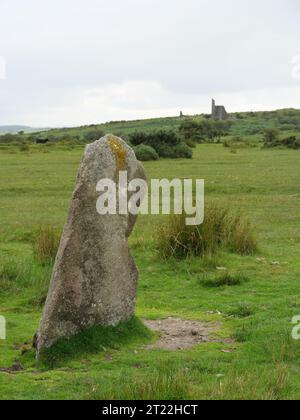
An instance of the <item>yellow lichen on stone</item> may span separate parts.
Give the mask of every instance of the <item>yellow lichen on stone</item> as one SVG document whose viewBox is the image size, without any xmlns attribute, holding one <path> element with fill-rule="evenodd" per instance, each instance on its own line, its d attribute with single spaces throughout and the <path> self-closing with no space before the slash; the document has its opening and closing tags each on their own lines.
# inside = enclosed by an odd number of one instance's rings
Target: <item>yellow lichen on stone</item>
<svg viewBox="0 0 300 420">
<path fill-rule="evenodd" d="M 111 150 L 115 157 L 117 170 L 119 170 L 119 171 L 123 169 L 125 165 L 126 155 L 127 157 L 127 151 L 117 137 L 113 136 L 109 136 L 108 141 L 109 146 Z"/>
</svg>

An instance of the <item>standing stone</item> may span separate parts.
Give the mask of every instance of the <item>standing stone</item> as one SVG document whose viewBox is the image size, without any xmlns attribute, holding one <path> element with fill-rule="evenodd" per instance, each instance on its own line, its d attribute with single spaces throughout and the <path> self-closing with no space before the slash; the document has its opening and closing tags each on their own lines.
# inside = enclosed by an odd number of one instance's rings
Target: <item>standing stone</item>
<svg viewBox="0 0 300 420">
<path fill-rule="evenodd" d="M 87 146 L 80 167 L 66 225 L 61 239 L 43 315 L 36 338 L 37 357 L 41 354 L 43 350 L 50 347 L 60 338 L 68 338 L 77 333 L 94 325 L 113 326 L 121 322 L 128 321 L 134 314 L 138 276 L 138 271 L 130 253 L 127 240 L 133 229 L 137 216 L 129 215 L 102 215 L 98 214 L 96 207 L 97 200 L 101 194 L 96 191 L 97 183 L 102 179 L 109 179 L 118 183 L 119 171 L 127 171 L 128 182 L 137 178 L 146 180 L 145 172 L 141 164 L 137 160 L 133 151 L 124 141 L 117 137 L 109 135 Z"/>
</svg>

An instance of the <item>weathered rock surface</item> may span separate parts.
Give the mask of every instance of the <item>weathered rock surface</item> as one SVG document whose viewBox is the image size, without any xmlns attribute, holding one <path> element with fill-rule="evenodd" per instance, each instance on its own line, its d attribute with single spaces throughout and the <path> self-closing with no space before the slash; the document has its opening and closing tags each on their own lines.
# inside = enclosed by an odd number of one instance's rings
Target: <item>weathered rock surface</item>
<svg viewBox="0 0 300 420">
<path fill-rule="evenodd" d="M 129 320 L 133 315 L 135 306 L 138 272 L 129 250 L 127 240 L 132 231 L 137 216 L 129 215 L 99 215 L 95 206 L 100 193 L 96 191 L 96 186 L 99 180 L 106 178 L 118 182 L 119 171 L 128 171 L 128 182 L 136 178 L 147 180 L 142 165 L 138 162 L 132 149 L 121 139 L 113 136 L 107 136 L 87 146 L 81 163 L 74 193 L 72 199 L 67 222 L 65 226 L 55 264 L 43 316 L 39 328 L 36 339 L 37 357 L 45 349 L 51 347 L 59 338 L 68 338 L 80 331 L 95 325 L 115 325 L 121 322 Z"/>
</svg>

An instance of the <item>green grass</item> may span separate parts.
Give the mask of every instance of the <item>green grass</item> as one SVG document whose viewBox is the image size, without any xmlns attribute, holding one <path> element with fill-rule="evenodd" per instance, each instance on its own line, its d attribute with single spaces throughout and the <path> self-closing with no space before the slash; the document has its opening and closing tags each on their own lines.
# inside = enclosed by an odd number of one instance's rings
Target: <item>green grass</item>
<svg viewBox="0 0 300 420">
<path fill-rule="evenodd" d="M 51 369 L 37 363 L 29 347 L 38 326 L 48 283 L 51 275 L 51 263 L 42 265 L 34 256 L 34 246 L 41 226 L 50 226 L 56 231 L 61 231 L 65 221 L 83 148 L 78 146 L 70 150 L 61 146 L 53 146 L 44 154 L 42 147 L 32 146 L 29 152 L 22 152 L 15 148 L 0 150 L 0 314 L 7 318 L 7 340 L 0 342 L 0 368 L 8 368 L 18 361 L 24 369 L 16 373 L 0 373 L 1 398 L 26 399 L 175 398 L 224 399 L 300 399 L 299 363 L 300 359 L 300 343 L 291 339 L 291 318 L 300 313 L 299 285 L 300 265 L 300 193 L 299 178 L 300 152 L 291 150 L 262 150 L 258 148 L 240 148 L 235 155 L 221 145 L 199 145 L 194 151 L 194 160 L 165 160 L 144 163 L 149 178 L 205 178 L 207 198 L 247 216 L 255 229 L 259 249 L 256 254 L 243 256 L 220 249 L 214 256 L 194 257 L 180 261 L 174 259 L 162 261 L 157 251 L 157 229 L 168 220 L 165 216 L 141 216 L 129 241 L 140 272 L 139 288 L 136 314 L 138 318 L 158 319 L 172 316 L 212 323 L 214 331 L 211 343 L 205 343 L 188 350 L 172 352 L 144 347 L 145 337 L 128 333 L 125 341 L 113 339 L 97 350 L 100 340 L 92 350 L 88 346 L 73 357 L 72 353 Z M 227 273 L 235 277 L 249 279 L 233 286 L 222 280 L 219 287 L 203 287 L 199 278 L 218 279 Z"/>
<path fill-rule="evenodd" d="M 135 317 L 126 323 L 121 323 L 114 327 L 108 327 L 96 326 L 81 332 L 69 339 L 61 339 L 55 343 L 52 347 L 43 351 L 40 355 L 39 360 L 47 366 L 52 368 L 64 365 L 68 359 L 77 358 L 85 354 L 96 354 L 107 349 L 119 349 L 125 345 L 140 344 L 151 340 L 155 336 L 152 332 L 148 330 L 144 324 Z"/>
</svg>

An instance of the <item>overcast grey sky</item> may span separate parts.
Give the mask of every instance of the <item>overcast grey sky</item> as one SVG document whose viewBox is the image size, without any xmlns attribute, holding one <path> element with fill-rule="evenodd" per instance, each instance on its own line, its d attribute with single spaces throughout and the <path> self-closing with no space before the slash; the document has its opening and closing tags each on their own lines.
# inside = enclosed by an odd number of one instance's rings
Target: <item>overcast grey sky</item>
<svg viewBox="0 0 300 420">
<path fill-rule="evenodd" d="M 25 124 L 35 126 L 64 126 L 124 119 L 132 119 L 156 116 L 176 115 L 181 110 L 187 113 L 210 112 L 210 98 L 214 96 L 218 103 L 224 103 L 229 111 L 268 109 L 287 107 L 300 107 L 300 39 L 300 0 L 72 0 L 0 0 L 0 67 L 6 61 L 6 79 L 0 81 L 0 124 Z"/>
</svg>

